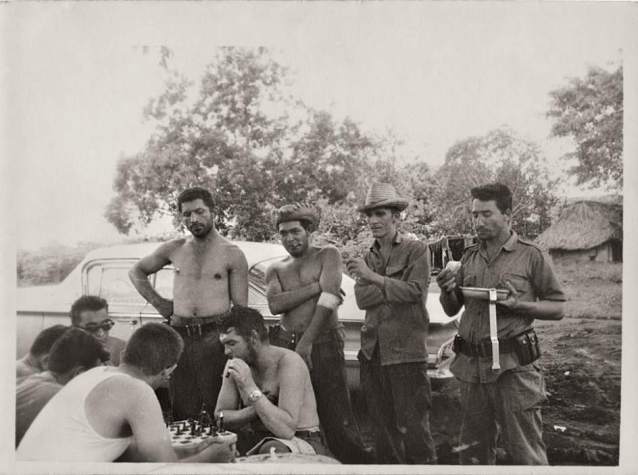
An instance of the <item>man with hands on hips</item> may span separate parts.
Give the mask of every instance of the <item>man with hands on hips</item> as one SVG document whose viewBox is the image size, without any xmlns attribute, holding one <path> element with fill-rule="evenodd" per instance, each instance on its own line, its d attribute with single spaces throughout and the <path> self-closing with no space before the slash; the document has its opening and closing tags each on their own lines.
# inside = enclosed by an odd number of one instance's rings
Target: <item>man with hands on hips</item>
<svg viewBox="0 0 638 475">
<path fill-rule="evenodd" d="M 462 464 L 494 464 L 499 426 L 502 442 L 513 464 L 548 464 L 542 436 L 541 404 L 545 401 L 545 386 L 542 372 L 536 361 L 540 355 L 538 340 L 533 327 L 533 319 L 554 320 L 562 319 L 565 297 L 551 266 L 549 257 L 534 244 L 522 239 L 511 229 L 512 195 L 507 186 L 498 183 L 472 188 L 472 217 L 479 243 L 466 249 L 460 263 L 452 263 L 438 275 L 437 282 L 441 290 L 440 301 L 446 313 L 452 317 L 465 305 L 465 309 L 454 344 L 455 357 L 449 368 L 460 382 L 462 415 L 460 446 L 468 447 L 459 455 Z M 496 303 L 500 369 L 492 369 L 492 352 L 489 323 L 489 302 L 484 299 L 464 297 L 459 286 L 508 290 L 507 298 Z"/>
</svg>

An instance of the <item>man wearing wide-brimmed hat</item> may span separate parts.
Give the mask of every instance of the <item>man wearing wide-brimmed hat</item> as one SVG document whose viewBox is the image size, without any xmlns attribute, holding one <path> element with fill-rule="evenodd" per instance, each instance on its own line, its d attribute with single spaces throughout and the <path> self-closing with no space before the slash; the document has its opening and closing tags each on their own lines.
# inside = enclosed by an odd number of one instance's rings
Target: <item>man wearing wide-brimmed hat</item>
<svg viewBox="0 0 638 475">
<path fill-rule="evenodd" d="M 344 353 L 343 326 L 338 322 L 337 309 L 342 300 L 340 289 L 342 277 L 341 257 L 334 246 L 316 247 L 311 243 L 311 234 L 318 226 L 320 215 L 318 207 L 305 203 L 287 204 L 276 211 L 274 223 L 282 243 L 290 256 L 271 265 L 266 272 L 268 305 L 273 314 L 282 314 L 280 326 L 272 327 L 270 334 L 271 343 L 294 350 L 302 356 L 308 365 L 315 394 L 320 422 L 330 450 L 342 463 L 370 463 L 370 453 L 365 447 L 353 414 L 346 381 Z"/>
<path fill-rule="evenodd" d="M 406 238 L 397 231 L 402 212 L 408 205 L 408 201 L 397 194 L 394 187 L 387 183 L 376 183 L 371 186 L 363 206 L 357 209 L 365 214 L 375 242 L 364 258 L 351 259 L 347 264 L 348 271 L 357 279 L 355 291 L 358 306 L 366 311 L 365 323 L 361 329 L 361 349 L 359 355 L 361 366 L 361 385 L 367 399 L 368 409 L 373 424 L 378 463 L 417 464 L 435 463 L 436 459 L 435 449 L 430 430 L 429 413 L 431 402 L 430 384 L 427 375 L 427 361 L 426 338 L 429 320 L 425 306 L 429 277 L 429 256 L 427 244 L 420 241 Z"/>
</svg>

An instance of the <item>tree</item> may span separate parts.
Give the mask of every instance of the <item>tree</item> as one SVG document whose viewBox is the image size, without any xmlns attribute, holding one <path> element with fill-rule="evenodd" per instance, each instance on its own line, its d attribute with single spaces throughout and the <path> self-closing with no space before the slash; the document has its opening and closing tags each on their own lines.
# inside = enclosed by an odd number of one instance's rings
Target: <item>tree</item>
<svg viewBox="0 0 638 475">
<path fill-rule="evenodd" d="M 513 192 L 514 206 L 512 215 L 514 228 L 523 236 L 534 237 L 550 225 L 550 208 L 558 201 L 552 190 L 558 182 L 549 177 L 546 161 L 540 152 L 538 146 L 517 136 L 513 131 L 506 129 L 496 129 L 481 137 L 470 137 L 456 143 L 448 150 L 444 163 L 435 175 L 438 188 L 435 194 L 433 215 L 437 218 L 431 225 L 441 234 L 472 233 L 470 209 L 470 189 L 475 186 L 496 181 L 506 184 Z"/>
<path fill-rule="evenodd" d="M 561 137 L 571 136 L 576 144 L 576 151 L 565 155 L 567 159 L 576 158 L 577 164 L 570 172 L 576 176 L 578 185 L 588 183 L 593 187 L 605 185 L 609 188 L 622 188 L 623 178 L 622 154 L 623 150 L 623 69 L 621 65 L 613 73 L 597 67 L 590 68 L 585 78 L 571 78 L 568 85 L 550 92 L 551 105 L 547 115 L 554 119 L 551 135 Z"/>
<path fill-rule="evenodd" d="M 259 210 L 260 199 L 252 194 L 253 189 L 266 190 L 273 186 L 258 161 L 258 156 L 272 158 L 281 155 L 280 140 L 285 136 L 285 113 L 273 112 L 272 103 L 283 104 L 287 100 L 280 87 L 285 71 L 280 65 L 271 59 L 264 48 L 252 49 L 225 47 L 220 49 L 215 59 L 206 69 L 202 78 L 198 95 L 192 100 L 188 90 L 193 83 L 167 67 L 167 54 L 162 54 L 162 64 L 168 76 L 165 91 L 159 96 L 150 100 L 144 112 L 146 118 L 155 124 L 155 131 L 142 151 L 134 156 L 121 159 L 118 164 L 114 184 L 116 195 L 107 207 L 106 217 L 120 232 L 127 234 L 132 229 L 141 228 L 162 215 L 174 216 L 177 193 L 185 188 L 196 185 L 204 186 L 213 191 L 217 202 L 216 217 L 218 225 L 222 230 L 255 218 L 245 210 Z"/>
<path fill-rule="evenodd" d="M 326 112 L 312 110 L 285 94 L 286 69 L 271 59 L 267 49 L 221 48 L 213 62 L 206 68 L 198 94 L 191 100 L 188 89 L 192 83 L 167 67 L 168 55 L 162 54 L 163 67 L 168 75 L 166 89 L 160 96 L 151 100 L 145 110 L 146 117 L 157 127 L 142 152 L 119 160 L 114 186 L 116 194 L 104 213 L 122 234 L 144 226 L 162 215 L 175 215 L 174 203 L 178 192 L 189 186 L 200 185 L 212 190 L 216 200 L 216 226 L 232 237 L 253 240 L 268 240 L 273 232 L 270 217 L 272 210 L 288 201 L 328 199 L 329 204 L 344 200 L 350 191 L 364 189 L 368 157 L 374 156 L 379 147 L 377 142 L 361 131 L 357 124 L 348 119 L 338 123 Z"/>
</svg>

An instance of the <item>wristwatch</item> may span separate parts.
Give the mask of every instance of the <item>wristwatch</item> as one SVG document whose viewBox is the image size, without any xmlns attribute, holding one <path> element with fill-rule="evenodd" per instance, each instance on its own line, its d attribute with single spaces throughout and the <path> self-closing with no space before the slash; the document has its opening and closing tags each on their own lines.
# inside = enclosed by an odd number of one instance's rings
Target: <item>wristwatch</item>
<svg viewBox="0 0 638 475">
<path fill-rule="evenodd" d="M 250 404 L 253 404 L 263 396 L 263 393 L 258 389 L 254 389 L 248 396 L 248 400 Z"/>
</svg>

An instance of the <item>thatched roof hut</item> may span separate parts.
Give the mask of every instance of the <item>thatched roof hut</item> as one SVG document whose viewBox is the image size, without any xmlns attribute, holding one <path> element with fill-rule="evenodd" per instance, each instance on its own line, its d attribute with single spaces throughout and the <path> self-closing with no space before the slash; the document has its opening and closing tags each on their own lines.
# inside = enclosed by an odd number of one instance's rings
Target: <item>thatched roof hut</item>
<svg viewBox="0 0 638 475">
<path fill-rule="evenodd" d="M 549 251 L 554 258 L 560 258 L 567 257 L 586 260 L 609 261 L 622 261 L 622 205 L 616 200 L 599 201 L 595 200 L 579 200 L 566 205 L 561 212 L 557 220 L 536 239 L 537 244 Z"/>
</svg>

